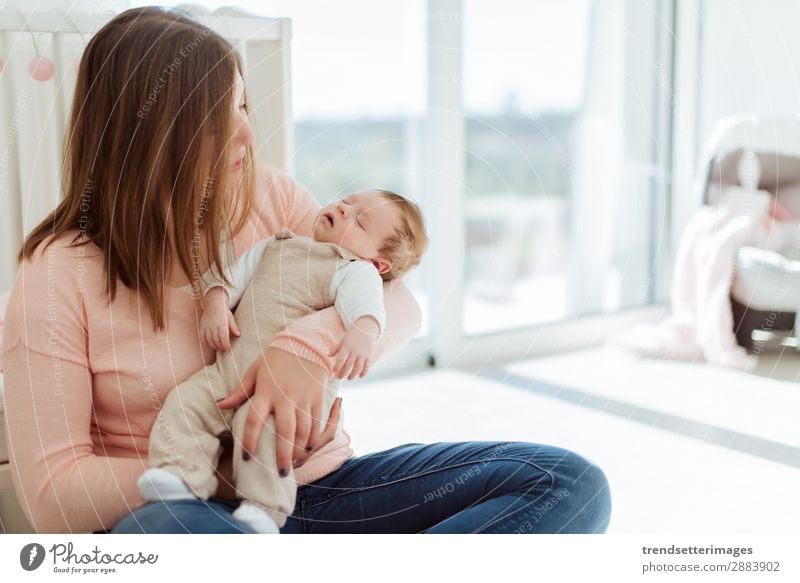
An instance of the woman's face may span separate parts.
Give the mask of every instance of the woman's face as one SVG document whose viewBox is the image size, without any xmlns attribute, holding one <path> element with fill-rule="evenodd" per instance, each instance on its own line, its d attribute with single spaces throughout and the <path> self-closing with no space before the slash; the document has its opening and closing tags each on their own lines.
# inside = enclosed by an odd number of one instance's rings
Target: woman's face
<svg viewBox="0 0 800 583">
<path fill-rule="evenodd" d="M 233 172 L 237 172 L 241 170 L 242 166 L 242 161 L 248 146 L 252 146 L 254 139 L 254 135 L 249 123 L 247 111 L 245 110 L 244 93 L 244 83 L 240 75 L 237 70 L 236 77 L 236 82 L 234 92 L 234 133 L 231 140 L 232 150 L 230 164 Z"/>
</svg>

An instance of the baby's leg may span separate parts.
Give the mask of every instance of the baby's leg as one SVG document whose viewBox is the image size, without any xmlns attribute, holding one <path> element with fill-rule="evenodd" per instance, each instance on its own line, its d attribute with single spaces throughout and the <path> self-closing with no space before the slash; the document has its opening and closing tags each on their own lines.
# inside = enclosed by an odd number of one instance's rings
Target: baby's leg
<svg viewBox="0 0 800 583">
<path fill-rule="evenodd" d="M 151 469 L 141 477 L 139 483 L 142 494 L 146 497 L 155 495 L 157 499 L 182 497 L 178 482 L 169 478 L 167 471 L 180 479 L 194 496 L 204 499 L 211 497 L 217 490 L 217 480 L 215 474 L 221 451 L 219 435 L 230 428 L 233 415 L 233 410 L 221 410 L 216 405 L 216 400 L 225 396 L 227 391 L 216 366 L 212 364 L 197 372 L 170 392 L 151 431 L 149 446 L 149 464 Z"/>
<path fill-rule="evenodd" d="M 282 527 L 294 509 L 297 487 L 292 470 L 287 476 L 282 478 L 278 474 L 276 446 L 277 442 L 274 415 L 270 415 L 262 430 L 256 453 L 247 461 L 242 460 L 242 440 L 247 413 L 251 407 L 249 401 L 236 410 L 233 420 L 234 449 L 233 454 L 234 470 L 233 474 L 238 496 L 257 505 L 278 527 Z M 240 513 L 255 513 L 257 509 L 243 501 Z M 247 516 L 235 516 L 247 522 Z"/>
<path fill-rule="evenodd" d="M 251 403 L 247 402 L 237 410 L 233 420 L 234 450 L 233 456 L 234 464 L 234 478 L 238 495 L 245 500 L 241 505 L 242 516 L 235 516 L 247 521 L 245 514 L 256 514 L 255 506 L 260 507 L 275 523 L 278 527 L 282 527 L 295 508 L 297 488 L 293 468 L 289 468 L 289 474 L 285 477 L 280 477 L 277 465 L 277 438 L 274 415 L 270 415 L 262 430 L 256 454 L 247 462 L 242 459 L 242 439 L 246 418 Z M 329 383 L 323 402 L 324 417 L 320 421 L 320 430 L 324 429 L 332 405 L 336 395 L 335 383 Z"/>
</svg>

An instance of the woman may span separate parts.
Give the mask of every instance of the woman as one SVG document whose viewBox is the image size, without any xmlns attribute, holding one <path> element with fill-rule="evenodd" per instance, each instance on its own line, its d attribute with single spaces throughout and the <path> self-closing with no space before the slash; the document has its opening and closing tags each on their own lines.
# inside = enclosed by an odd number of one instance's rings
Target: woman
<svg viewBox="0 0 800 583">
<path fill-rule="evenodd" d="M 199 299 L 177 290 L 214 265 L 221 273 L 220 237 L 231 239 L 235 256 L 285 225 L 300 235 L 310 235 L 319 204 L 288 176 L 254 161 L 240 59 L 228 42 L 206 28 L 173 12 L 147 8 L 129 10 L 114 18 L 91 39 L 81 61 L 65 148 L 63 202 L 27 237 L 19 253 L 20 267 L 10 298 L 2 350 L 11 463 L 17 496 L 37 532 L 248 532 L 231 514 L 238 504 L 230 487 L 230 460 L 224 456 L 219 465 L 220 489 L 211 501 L 170 501 L 144 504 L 135 482 L 146 466 L 148 433 L 169 390 L 216 357 L 198 338 Z M 607 526 L 611 502 L 605 477 L 597 467 L 574 453 L 553 447 L 517 442 L 409 444 L 361 457 L 353 457 L 337 404 L 324 431 L 310 419 L 320 419 L 322 390 L 336 361 L 330 351 L 344 334 L 343 326 L 332 307 L 294 323 L 275 338 L 220 406 L 236 407 L 250 397 L 253 405 L 243 444 L 255 443 L 267 417 L 274 413 L 279 434 L 279 465 L 293 465 L 299 486 L 296 509 L 281 532 L 604 532 Z M 419 329 L 420 310 L 404 285 L 385 285 L 387 324 L 377 351 L 383 355 L 408 341 Z"/>
</svg>

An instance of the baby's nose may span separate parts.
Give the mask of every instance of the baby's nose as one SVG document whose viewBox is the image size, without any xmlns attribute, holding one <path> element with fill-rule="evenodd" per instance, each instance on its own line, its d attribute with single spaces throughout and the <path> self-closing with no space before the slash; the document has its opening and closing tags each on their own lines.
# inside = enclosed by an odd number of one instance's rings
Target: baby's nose
<svg viewBox="0 0 800 583">
<path fill-rule="evenodd" d="M 346 209 L 347 205 L 346 206 L 343 202 L 339 202 L 338 204 L 337 202 L 337 211 L 344 217 L 346 217 L 347 213 Z"/>
</svg>

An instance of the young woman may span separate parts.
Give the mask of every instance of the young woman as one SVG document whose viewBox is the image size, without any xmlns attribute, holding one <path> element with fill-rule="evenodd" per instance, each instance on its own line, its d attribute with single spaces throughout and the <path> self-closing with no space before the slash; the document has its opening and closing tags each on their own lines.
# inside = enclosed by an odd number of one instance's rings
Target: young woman
<svg viewBox="0 0 800 583">
<path fill-rule="evenodd" d="M 16 493 L 31 524 L 39 532 L 204 533 L 249 532 L 230 515 L 238 504 L 230 485 L 230 458 L 224 454 L 219 464 L 220 487 L 214 499 L 144 503 L 135 481 L 146 468 L 148 435 L 168 392 L 217 356 L 199 339 L 200 300 L 179 290 L 212 266 L 222 273 L 221 237 L 231 241 L 235 256 L 287 225 L 297 235 L 310 236 L 320 203 L 290 178 L 273 168 L 254 163 L 241 61 L 231 45 L 208 29 L 171 11 L 146 8 L 124 11 L 95 34 L 82 57 L 65 146 L 63 201 L 26 239 L 19 254 L 20 266 L 8 305 L 2 348 L 11 464 Z M 332 407 L 327 428 L 318 427 L 323 390 L 336 363 L 331 351 L 346 331 L 333 307 L 295 322 L 273 339 L 221 406 L 234 407 L 252 399 L 243 446 L 255 443 L 269 414 L 275 417 L 279 467 L 293 465 L 299 487 L 296 507 L 281 532 L 605 532 L 610 516 L 610 497 L 604 472 L 585 459 L 561 448 L 518 442 L 407 444 L 382 452 L 354 458 L 338 404 Z M 420 323 L 419 307 L 402 283 L 385 285 L 386 328 L 377 349 L 380 356 L 413 338 Z"/>
</svg>

